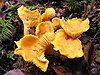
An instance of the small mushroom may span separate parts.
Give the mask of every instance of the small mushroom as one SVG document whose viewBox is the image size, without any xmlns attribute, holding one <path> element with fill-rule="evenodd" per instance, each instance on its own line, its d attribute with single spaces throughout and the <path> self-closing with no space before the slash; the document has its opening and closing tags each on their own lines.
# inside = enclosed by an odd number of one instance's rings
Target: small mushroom
<svg viewBox="0 0 100 75">
<path fill-rule="evenodd" d="M 52 19 L 52 23 L 54 24 L 52 24 L 54 29 L 57 30 L 55 29 L 60 28 L 60 18 L 58 18 L 56 17 Z"/>
<path fill-rule="evenodd" d="M 65 31 L 68 35 L 69 36 L 73 38 L 77 38 L 84 32 L 88 30 L 90 26 L 89 25 L 89 19 L 88 18 L 83 21 L 81 20 L 83 19 L 72 18 L 74 19 L 68 19 L 66 22 L 63 18 L 60 23 L 61 23 L 61 26 Z"/>
<path fill-rule="evenodd" d="M 44 34 L 48 32 L 52 32 L 53 34 L 54 30 L 52 24 L 50 21 L 47 21 L 39 23 L 37 27 L 36 28 L 36 34 L 39 38 L 40 37 Z"/>
<path fill-rule="evenodd" d="M 18 14 L 22 21 L 30 21 L 41 20 L 41 16 L 38 10 L 36 9 L 37 10 L 32 10 L 32 11 L 25 7 L 26 6 L 20 6 L 22 7 L 18 8 Z"/>
<path fill-rule="evenodd" d="M 48 21 L 56 15 L 54 8 L 47 8 L 43 14 L 42 15 L 42 21 Z"/>
<path fill-rule="evenodd" d="M 76 39 L 69 38 L 66 33 L 65 33 L 63 29 L 59 29 L 58 31 L 57 29 L 57 33 L 56 31 L 55 37 L 52 43 L 54 46 L 54 50 L 61 52 L 59 53 L 71 59 L 81 57 L 83 56 L 83 54 L 81 42 L 78 38 Z"/>
</svg>

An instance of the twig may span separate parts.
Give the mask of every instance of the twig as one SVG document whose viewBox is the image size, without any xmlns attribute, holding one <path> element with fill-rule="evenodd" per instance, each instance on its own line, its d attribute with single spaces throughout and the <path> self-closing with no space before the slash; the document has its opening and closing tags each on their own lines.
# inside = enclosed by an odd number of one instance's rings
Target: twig
<svg viewBox="0 0 100 75">
<path fill-rule="evenodd" d="M 13 5 L 7 9 L 2 12 L 4 13 L 12 9 L 13 8 L 18 6 L 20 4 L 15 4 L 17 5 Z"/>
</svg>

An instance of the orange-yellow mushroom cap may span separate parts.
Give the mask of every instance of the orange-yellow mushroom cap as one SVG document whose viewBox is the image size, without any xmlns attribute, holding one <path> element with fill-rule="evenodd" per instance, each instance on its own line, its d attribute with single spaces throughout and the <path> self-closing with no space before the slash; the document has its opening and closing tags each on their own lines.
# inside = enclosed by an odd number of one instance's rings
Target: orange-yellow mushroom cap
<svg viewBox="0 0 100 75">
<path fill-rule="evenodd" d="M 39 38 L 40 37 L 44 34 L 48 32 L 54 32 L 54 30 L 51 22 L 50 21 L 47 21 L 39 23 L 37 27 L 36 28 L 36 34 Z"/>
<path fill-rule="evenodd" d="M 42 15 L 42 20 L 44 21 L 48 21 L 56 15 L 54 8 L 47 8 L 43 14 Z"/>
<path fill-rule="evenodd" d="M 52 43 L 54 46 L 54 48 L 55 50 L 61 52 L 59 53 L 71 59 L 81 57 L 83 56 L 83 54 L 81 42 L 79 39 L 75 39 L 69 38 L 66 34 L 63 29 L 61 29 L 57 31 L 55 35 L 55 38 Z"/>
<path fill-rule="evenodd" d="M 90 26 L 89 25 L 89 19 L 88 18 L 83 21 L 81 20 L 83 19 L 72 18 L 74 19 L 68 19 L 65 23 L 64 19 L 60 20 L 62 21 L 60 22 L 62 27 L 65 31 L 70 37 L 75 38 L 79 37 L 82 33 L 88 30 Z"/>
<path fill-rule="evenodd" d="M 18 14 L 22 21 L 32 21 L 40 19 L 40 14 L 38 10 L 32 10 L 32 11 L 28 9 L 24 6 L 22 6 L 18 8 Z"/>
<path fill-rule="evenodd" d="M 19 47 L 15 49 L 14 54 L 17 54 L 22 56 L 25 61 L 32 62 L 43 71 L 45 72 L 47 69 L 49 62 L 46 58 L 45 60 L 44 52 L 45 51 L 41 49 L 44 49 L 38 44 L 38 40 L 39 40 L 36 36 L 32 35 L 25 35 L 24 37 L 17 42 L 16 41 L 16 45 Z"/>
<path fill-rule="evenodd" d="M 37 44 L 38 42 L 38 37 L 30 34 L 31 35 L 27 35 L 22 38 L 18 41 L 16 43 L 19 49 L 20 46 L 21 48 L 22 49 L 26 50 L 30 51 L 28 50 L 33 50 Z"/>
<path fill-rule="evenodd" d="M 60 18 L 55 17 L 55 18 L 52 19 L 52 23 L 54 24 L 52 24 L 54 29 L 55 29 L 60 27 Z"/>
</svg>

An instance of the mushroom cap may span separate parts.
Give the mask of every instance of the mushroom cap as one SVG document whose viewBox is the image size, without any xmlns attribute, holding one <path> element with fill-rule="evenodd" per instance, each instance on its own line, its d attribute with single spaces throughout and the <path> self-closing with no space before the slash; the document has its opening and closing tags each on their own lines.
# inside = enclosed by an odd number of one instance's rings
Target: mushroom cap
<svg viewBox="0 0 100 75">
<path fill-rule="evenodd" d="M 39 17 L 41 16 L 38 10 L 32 10 L 32 11 L 28 9 L 24 6 L 20 6 L 22 7 L 18 8 L 18 14 L 22 21 L 33 21 L 41 18 Z"/>
<path fill-rule="evenodd" d="M 36 28 L 36 34 L 39 38 L 40 37 L 44 34 L 48 32 L 52 32 L 53 34 L 54 30 L 52 24 L 50 21 L 47 21 L 39 23 L 37 27 Z"/>
<path fill-rule="evenodd" d="M 59 18 L 56 17 L 52 19 L 52 23 L 54 24 L 52 24 L 54 29 L 60 28 L 60 18 Z"/>
<path fill-rule="evenodd" d="M 15 42 L 18 47 L 18 48 L 15 49 L 14 54 L 17 54 L 22 56 L 25 61 L 32 62 L 43 71 L 45 72 L 47 69 L 49 62 L 45 57 L 44 54 L 45 51 L 41 49 L 44 49 L 39 45 L 38 40 L 39 40 L 36 36 L 32 35 L 25 35 L 24 37 L 19 40 L 20 41 Z"/>
<path fill-rule="evenodd" d="M 55 37 L 55 38 L 52 42 L 52 43 L 54 46 L 54 50 L 61 52 L 59 53 L 71 59 L 81 57 L 83 56 L 83 54 L 81 42 L 78 38 L 76 39 L 69 38 L 66 34 L 63 29 L 60 29 L 56 32 Z"/>
<path fill-rule="evenodd" d="M 90 26 L 89 25 L 89 19 L 88 18 L 83 21 L 81 20 L 83 19 L 72 18 L 74 19 L 68 19 L 65 23 L 64 19 L 60 20 L 62 21 L 60 22 L 62 27 L 68 35 L 69 36 L 73 38 L 77 38 L 84 32 L 88 30 Z"/>
<path fill-rule="evenodd" d="M 14 43 L 18 44 L 17 45 L 19 49 L 21 46 L 21 49 L 27 50 L 31 50 L 35 49 L 35 48 L 37 44 L 39 39 L 38 38 L 38 37 L 30 34 L 28 35 L 26 35 L 18 41 Z M 30 43 L 30 41 L 31 41 L 31 42 Z"/>
<path fill-rule="evenodd" d="M 43 14 L 42 15 L 42 21 L 48 21 L 56 15 L 54 8 L 47 8 Z"/>
</svg>

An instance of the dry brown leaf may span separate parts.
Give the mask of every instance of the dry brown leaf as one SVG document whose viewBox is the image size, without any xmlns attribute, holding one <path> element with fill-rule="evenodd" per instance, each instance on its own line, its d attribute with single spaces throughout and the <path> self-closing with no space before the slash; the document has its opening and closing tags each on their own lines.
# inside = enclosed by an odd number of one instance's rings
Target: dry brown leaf
<svg viewBox="0 0 100 75">
<path fill-rule="evenodd" d="M 84 57 L 87 62 L 88 58 L 89 51 L 91 44 L 91 42 L 86 43 L 88 44 L 83 44 L 83 47 Z"/>
<path fill-rule="evenodd" d="M 57 67 L 53 67 L 53 68 L 57 75 L 72 75 L 72 73 L 66 70 L 64 67 L 60 66 L 55 66 Z"/>
</svg>

